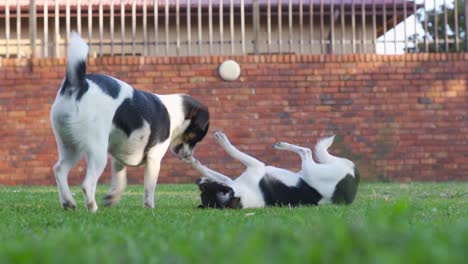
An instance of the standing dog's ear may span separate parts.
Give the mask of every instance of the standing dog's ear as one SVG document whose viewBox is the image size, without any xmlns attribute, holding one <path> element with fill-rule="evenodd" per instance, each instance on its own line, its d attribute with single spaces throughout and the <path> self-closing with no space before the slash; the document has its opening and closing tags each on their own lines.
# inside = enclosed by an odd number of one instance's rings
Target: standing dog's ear
<svg viewBox="0 0 468 264">
<path fill-rule="evenodd" d="M 210 118 L 208 107 L 197 101 L 193 98 L 189 96 L 183 96 L 183 103 L 185 115 L 185 119 L 191 121 L 185 132 L 185 140 L 191 143 L 190 145 L 194 145 L 193 143 L 196 143 L 202 140 L 208 131 Z"/>
<path fill-rule="evenodd" d="M 184 97 L 184 103 L 186 114 L 186 119 L 190 120 L 191 121 L 191 125 L 198 127 L 201 131 L 207 131 L 209 125 L 209 121 L 210 117 L 209 114 L 208 107 L 190 97 L 186 97 L 185 99 Z"/>
<path fill-rule="evenodd" d="M 195 114 L 194 118 L 191 119 L 193 123 L 197 126 L 203 131 L 208 131 L 209 126 L 209 122 L 210 118 L 208 108 L 202 105 L 200 105 L 202 106 L 195 109 Z"/>
</svg>

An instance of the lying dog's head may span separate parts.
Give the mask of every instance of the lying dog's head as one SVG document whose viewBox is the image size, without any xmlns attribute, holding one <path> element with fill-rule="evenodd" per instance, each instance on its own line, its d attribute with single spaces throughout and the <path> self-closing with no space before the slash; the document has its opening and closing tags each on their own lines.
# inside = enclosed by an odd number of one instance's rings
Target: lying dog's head
<svg viewBox="0 0 468 264">
<path fill-rule="evenodd" d="M 202 178 L 195 181 L 201 192 L 201 200 L 202 204 L 198 208 L 218 208 L 222 209 L 225 208 L 238 209 L 242 208 L 241 202 L 239 197 L 235 197 L 235 193 L 233 189 L 226 185 L 211 180 L 207 178 Z"/>
<path fill-rule="evenodd" d="M 171 144 L 171 149 L 179 158 L 184 159 L 191 156 L 196 144 L 202 140 L 206 135 L 208 131 L 209 127 L 209 121 L 210 117 L 209 114 L 208 107 L 197 101 L 190 96 L 184 95 L 182 99 L 183 108 L 185 120 L 187 121 L 187 126 L 180 136 L 173 140 Z"/>
</svg>

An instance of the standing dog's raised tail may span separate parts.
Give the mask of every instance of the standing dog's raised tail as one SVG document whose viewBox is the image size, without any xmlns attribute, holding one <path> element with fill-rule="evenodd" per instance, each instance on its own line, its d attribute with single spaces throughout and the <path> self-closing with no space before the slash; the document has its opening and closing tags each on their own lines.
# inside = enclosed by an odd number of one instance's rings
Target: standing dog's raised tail
<svg viewBox="0 0 468 264">
<path fill-rule="evenodd" d="M 329 163 L 336 159 L 336 157 L 332 155 L 328 152 L 328 149 L 332 144 L 334 140 L 335 136 L 330 136 L 332 137 L 323 138 L 319 140 L 315 147 L 315 154 L 317 159 L 319 163 Z"/>
<path fill-rule="evenodd" d="M 66 78 L 66 85 L 74 87 L 69 89 L 76 89 L 81 90 L 85 85 L 82 84 L 86 82 L 86 61 L 89 49 L 88 45 L 84 41 L 77 32 L 72 32 L 70 38 L 70 43 L 68 51 L 68 58 Z"/>
</svg>

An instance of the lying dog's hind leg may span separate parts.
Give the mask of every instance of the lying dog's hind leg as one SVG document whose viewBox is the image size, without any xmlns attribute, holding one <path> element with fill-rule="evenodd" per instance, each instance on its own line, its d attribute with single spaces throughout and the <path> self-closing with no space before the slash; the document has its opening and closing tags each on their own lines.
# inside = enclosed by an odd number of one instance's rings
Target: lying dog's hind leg
<svg viewBox="0 0 468 264">
<path fill-rule="evenodd" d="M 104 198 L 104 206 L 110 206 L 117 203 L 120 199 L 124 191 L 127 184 L 126 166 L 113 158 L 112 159 L 112 171 L 111 186 L 108 192 Z"/>
<path fill-rule="evenodd" d="M 264 163 L 240 151 L 231 144 L 225 134 L 219 131 L 218 131 L 214 133 L 214 137 L 217 143 L 233 158 L 238 160 L 246 166 L 249 167 L 264 167 L 265 165 Z"/>
<path fill-rule="evenodd" d="M 285 150 L 293 152 L 298 154 L 301 158 L 303 162 L 306 161 L 313 161 L 312 156 L 312 151 L 308 148 L 306 148 L 299 146 L 287 143 L 288 142 L 278 142 L 273 145 L 274 148 L 280 150 Z"/>
</svg>

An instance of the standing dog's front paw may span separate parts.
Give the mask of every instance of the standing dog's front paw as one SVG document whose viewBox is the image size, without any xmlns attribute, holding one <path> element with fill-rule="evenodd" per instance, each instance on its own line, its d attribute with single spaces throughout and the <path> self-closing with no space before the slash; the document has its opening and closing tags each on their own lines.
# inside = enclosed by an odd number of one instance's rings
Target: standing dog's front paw
<svg viewBox="0 0 468 264">
<path fill-rule="evenodd" d="M 87 202 L 86 206 L 89 212 L 93 213 L 97 212 L 98 208 L 98 207 L 95 201 L 93 201 L 88 203 Z"/>
<path fill-rule="evenodd" d="M 153 192 L 145 190 L 143 201 L 143 207 L 145 208 L 149 208 L 151 209 L 155 207 L 154 198 L 154 190 Z"/>
<path fill-rule="evenodd" d="M 143 206 L 144 208 L 153 209 L 154 207 L 154 203 L 148 202 L 149 201 L 145 202 L 144 202 Z"/>
</svg>

